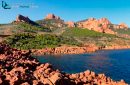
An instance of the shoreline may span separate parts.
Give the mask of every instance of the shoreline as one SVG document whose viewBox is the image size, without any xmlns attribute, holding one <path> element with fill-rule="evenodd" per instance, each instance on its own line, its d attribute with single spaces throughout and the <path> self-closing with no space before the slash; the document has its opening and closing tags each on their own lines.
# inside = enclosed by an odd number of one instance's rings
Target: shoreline
<svg viewBox="0 0 130 85">
<path fill-rule="evenodd" d="M 36 49 L 31 49 L 31 51 L 33 54 L 34 55 L 39 55 L 37 56 L 44 55 L 57 55 L 68 54 L 72 55 L 70 54 L 78 54 L 91 53 L 102 50 L 117 50 L 126 49 L 130 49 L 130 46 L 114 46 L 101 48 L 96 46 L 90 46 L 86 47 L 88 46 L 84 47 L 86 46 L 81 47 L 75 46 L 60 46 L 62 47 L 50 48 Z M 22 50 L 23 52 L 26 51 L 25 52 L 29 50 Z"/>
<path fill-rule="evenodd" d="M 2 68 L 0 71 L 1 76 L 0 79 L 0 84 L 5 85 L 129 85 L 123 80 L 119 81 L 115 81 L 113 80 L 109 77 L 105 76 L 105 74 L 96 74 L 96 73 L 89 70 L 87 70 L 83 72 L 71 74 L 65 73 L 62 72 L 57 69 L 54 69 L 52 65 L 48 63 L 44 63 L 44 64 L 39 62 L 36 58 L 34 58 L 30 55 L 30 51 L 26 52 L 28 51 L 25 52 L 15 49 L 9 47 L 8 45 L 0 44 L 0 61 L 1 63 L 0 68 Z"/>
</svg>

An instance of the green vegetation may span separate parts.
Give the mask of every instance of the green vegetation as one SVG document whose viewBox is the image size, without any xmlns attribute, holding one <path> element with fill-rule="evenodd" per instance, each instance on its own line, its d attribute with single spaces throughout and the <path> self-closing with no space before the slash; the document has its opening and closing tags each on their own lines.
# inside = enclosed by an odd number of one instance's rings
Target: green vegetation
<svg viewBox="0 0 130 85">
<path fill-rule="evenodd" d="M 125 34 L 130 35 L 130 29 L 113 29 L 114 31 L 120 34 Z"/>
<path fill-rule="evenodd" d="M 91 37 L 95 38 L 106 37 L 117 37 L 115 35 L 102 33 L 90 30 L 86 29 L 76 28 L 72 28 L 70 29 L 66 29 L 66 30 L 63 34 L 63 36 L 78 37 L 80 38 L 81 37 Z"/>
<path fill-rule="evenodd" d="M 7 38 L 5 42 L 15 48 L 22 49 L 39 49 L 47 47 L 50 47 L 51 48 L 59 46 L 63 44 L 72 45 L 80 45 L 80 43 L 79 43 L 75 40 L 71 38 L 66 38 L 59 36 L 46 34 L 44 35 L 38 35 L 40 34 L 36 35 L 34 35 L 27 33 L 23 33 L 25 34 L 19 34 L 13 35 Z"/>
<path fill-rule="evenodd" d="M 12 26 L 16 29 L 11 29 L 16 32 L 13 32 L 18 34 L 13 34 L 5 40 L 5 42 L 15 48 L 22 49 L 35 49 L 48 48 L 52 48 L 57 47 L 63 45 L 72 45 L 79 46 L 88 44 L 94 44 L 98 46 L 104 47 L 105 46 L 120 45 L 124 46 L 125 45 L 129 45 L 130 43 L 130 39 L 128 39 L 121 37 L 115 35 L 102 33 L 86 29 L 76 28 L 64 28 L 66 27 L 57 28 L 56 24 L 54 24 L 59 22 L 54 20 L 45 20 L 47 21 L 42 20 L 44 21 L 39 21 L 40 25 L 33 25 L 25 23 L 22 23 Z M 115 30 L 117 31 L 121 34 L 130 34 L 130 30 L 129 29 L 127 30 Z M 56 27 L 53 30 L 51 29 L 51 32 L 48 32 L 50 30 L 44 27 L 41 27 L 42 24 L 48 25 L 50 28 L 53 24 L 53 27 Z M 10 28 L 10 26 L 6 28 Z M 59 23 L 61 23 L 60 20 Z M 6 33 L 8 32 L 3 32 Z M 54 22 L 56 23 L 53 23 Z M 40 33 L 42 34 L 39 34 Z"/>
<path fill-rule="evenodd" d="M 104 47 L 105 46 L 120 45 L 124 45 L 129 44 L 129 42 L 130 38 L 129 40 L 127 40 L 124 38 L 119 37 L 115 35 L 102 33 L 93 31 L 92 30 L 77 28 L 69 28 L 71 29 L 66 29 L 62 35 L 62 36 L 67 37 L 72 37 L 76 39 L 77 41 L 82 43 L 83 44 L 94 44 L 98 46 Z M 121 42 L 122 41 L 124 42 Z"/>
<path fill-rule="evenodd" d="M 45 20 L 39 20 L 35 22 L 38 23 L 40 25 L 44 25 L 46 27 L 51 29 L 51 31 L 56 31 L 54 30 L 60 29 L 67 26 L 65 25 L 64 21 L 59 19 L 60 20 L 52 19 L 48 19 L 50 20 L 43 19 Z"/>
<path fill-rule="evenodd" d="M 39 25 L 34 25 L 26 23 L 21 23 L 17 25 L 19 26 L 15 27 L 20 30 L 22 30 L 22 29 L 26 32 L 35 32 L 40 31 L 45 32 L 49 32 L 51 31 L 47 28 L 45 28 Z"/>
</svg>

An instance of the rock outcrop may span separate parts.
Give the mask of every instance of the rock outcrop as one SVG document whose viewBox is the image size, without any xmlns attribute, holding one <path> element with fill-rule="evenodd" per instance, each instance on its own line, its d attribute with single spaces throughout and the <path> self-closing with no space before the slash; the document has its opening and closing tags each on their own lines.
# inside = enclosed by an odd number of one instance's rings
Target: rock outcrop
<svg viewBox="0 0 130 85">
<path fill-rule="evenodd" d="M 26 22 L 30 23 L 31 21 L 29 18 L 22 15 L 18 15 L 16 18 L 15 22 Z"/>
<path fill-rule="evenodd" d="M 115 32 L 110 29 L 111 22 L 107 19 L 106 18 L 102 18 L 98 20 L 94 18 L 90 18 L 90 19 L 83 21 L 77 22 L 78 27 L 82 28 L 86 28 L 90 30 L 94 30 L 95 31 L 104 33 L 115 34 Z"/>
<path fill-rule="evenodd" d="M 38 25 L 38 24 L 31 20 L 29 18 L 19 14 L 16 18 L 16 20 L 11 23 L 17 24 L 22 23 L 26 23 L 34 25 Z"/>
<path fill-rule="evenodd" d="M 68 27 L 75 27 L 75 23 L 73 21 L 69 21 L 64 23 L 67 24 Z"/>
<path fill-rule="evenodd" d="M 58 16 L 53 15 L 55 14 L 49 14 L 44 18 L 47 19 L 53 19 L 60 20 L 60 17 Z"/>
<path fill-rule="evenodd" d="M 128 29 L 128 27 L 125 23 L 121 23 L 118 25 L 114 24 L 113 23 L 112 28 L 117 29 L 126 29 L 124 30 Z"/>
<path fill-rule="evenodd" d="M 22 51 L 15 49 L 10 48 L 9 46 L 4 44 L 0 44 L 0 85 L 129 85 L 125 83 L 124 80 L 118 81 L 114 81 L 109 77 L 107 77 L 103 74 L 97 74 L 89 70 L 79 73 L 74 74 L 70 74 L 61 72 L 60 71 L 53 68 L 51 64 L 47 63 L 42 64 L 38 62 L 35 58 L 30 56 L 31 51 L 25 52 L 27 51 Z"/>
<path fill-rule="evenodd" d="M 53 48 L 37 49 L 32 50 L 32 52 L 36 55 L 47 55 L 45 54 L 49 55 L 48 54 L 54 55 L 65 54 L 81 54 L 85 53 L 94 52 L 99 49 L 98 48 L 98 47 L 93 45 L 89 45 L 89 46 L 80 47 L 74 46 L 75 47 L 69 46 L 64 46 Z"/>
</svg>

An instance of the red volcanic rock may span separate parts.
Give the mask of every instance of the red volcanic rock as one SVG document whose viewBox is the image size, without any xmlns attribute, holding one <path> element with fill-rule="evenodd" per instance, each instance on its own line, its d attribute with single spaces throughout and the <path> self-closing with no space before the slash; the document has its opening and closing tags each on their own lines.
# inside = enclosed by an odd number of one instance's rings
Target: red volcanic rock
<svg viewBox="0 0 130 85">
<path fill-rule="evenodd" d="M 125 23 L 121 23 L 119 24 L 120 28 L 121 29 L 128 29 L 128 27 Z"/>
<path fill-rule="evenodd" d="M 112 28 L 117 29 L 126 29 L 124 30 L 128 29 L 128 27 L 125 23 L 121 23 L 118 25 L 113 24 L 112 27 Z"/>
<path fill-rule="evenodd" d="M 44 18 L 47 19 L 54 19 L 59 20 L 61 18 L 58 16 L 53 15 L 55 14 L 49 14 Z"/>
<path fill-rule="evenodd" d="M 31 85 L 27 82 L 23 83 L 20 85 Z"/>
<path fill-rule="evenodd" d="M 75 23 L 71 21 L 67 21 L 69 22 L 64 22 L 66 23 L 68 27 L 75 27 Z"/>
<path fill-rule="evenodd" d="M 24 75 L 25 73 L 25 69 L 22 68 L 24 67 L 17 67 L 19 68 L 14 68 L 9 72 L 6 74 L 6 80 L 9 80 L 10 81 L 10 85 L 14 84 L 17 80 L 18 81 L 19 78 L 17 77 L 21 76 L 18 74 Z"/>
<path fill-rule="evenodd" d="M 87 76 L 91 74 L 91 72 L 92 71 L 88 70 L 84 72 L 85 76 Z"/>
<path fill-rule="evenodd" d="M 99 47 L 92 45 L 88 45 L 86 46 L 81 47 L 73 46 L 74 47 L 68 46 L 63 46 L 50 49 L 50 48 L 36 50 L 32 50 L 33 53 L 37 55 L 42 55 L 51 54 L 55 55 L 60 54 L 80 54 L 89 52 L 93 52 L 99 49 L 97 48 Z"/>
<path fill-rule="evenodd" d="M 110 28 L 111 23 L 108 19 L 104 18 L 102 18 L 98 20 L 94 18 L 90 18 L 90 19 L 76 23 L 78 24 L 78 27 L 82 28 L 86 28 L 90 30 L 93 30 L 99 32 L 107 33 L 111 34 L 115 34 Z"/>
<path fill-rule="evenodd" d="M 62 74 L 60 73 L 56 73 L 50 77 L 49 80 L 55 85 L 56 85 L 56 82 L 60 80 L 62 78 Z"/>
<path fill-rule="evenodd" d="M 22 51 L 10 48 L 8 45 L 0 44 L 0 48 L 2 48 L 0 52 L 2 53 L 0 54 L 6 56 L 5 58 L 1 58 L 0 61 L 0 85 L 129 85 L 125 83 L 124 80 L 118 81 L 119 82 L 114 81 L 108 77 L 107 77 L 103 74 L 99 74 L 97 75 L 93 72 L 88 70 L 84 72 L 73 74 L 69 74 L 58 71 L 60 70 L 53 69 L 53 67 L 48 63 L 42 64 L 40 63 L 34 58 L 28 54 L 31 52 L 22 52 Z M 75 50 L 73 49 L 71 48 L 71 50 Z M 7 52 L 10 51 L 9 53 Z"/>
<path fill-rule="evenodd" d="M 3 82 L 1 78 L 0 79 L 0 84 L 2 84 L 2 82 Z"/>
<path fill-rule="evenodd" d="M 16 18 L 15 22 L 28 22 L 28 24 L 31 20 L 29 18 L 22 15 L 18 15 Z"/>
</svg>

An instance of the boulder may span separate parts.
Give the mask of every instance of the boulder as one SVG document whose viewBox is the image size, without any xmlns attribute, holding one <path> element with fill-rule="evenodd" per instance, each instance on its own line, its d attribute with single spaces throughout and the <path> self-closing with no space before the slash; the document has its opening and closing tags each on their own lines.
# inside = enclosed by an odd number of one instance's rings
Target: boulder
<svg viewBox="0 0 130 85">
<path fill-rule="evenodd" d="M 58 82 L 56 81 L 59 81 L 62 77 L 61 73 L 56 73 L 50 77 L 49 79 L 54 85 Z"/>
<path fill-rule="evenodd" d="M 86 77 L 87 76 L 91 74 L 91 71 L 90 70 L 86 70 L 84 73 Z"/>
</svg>

